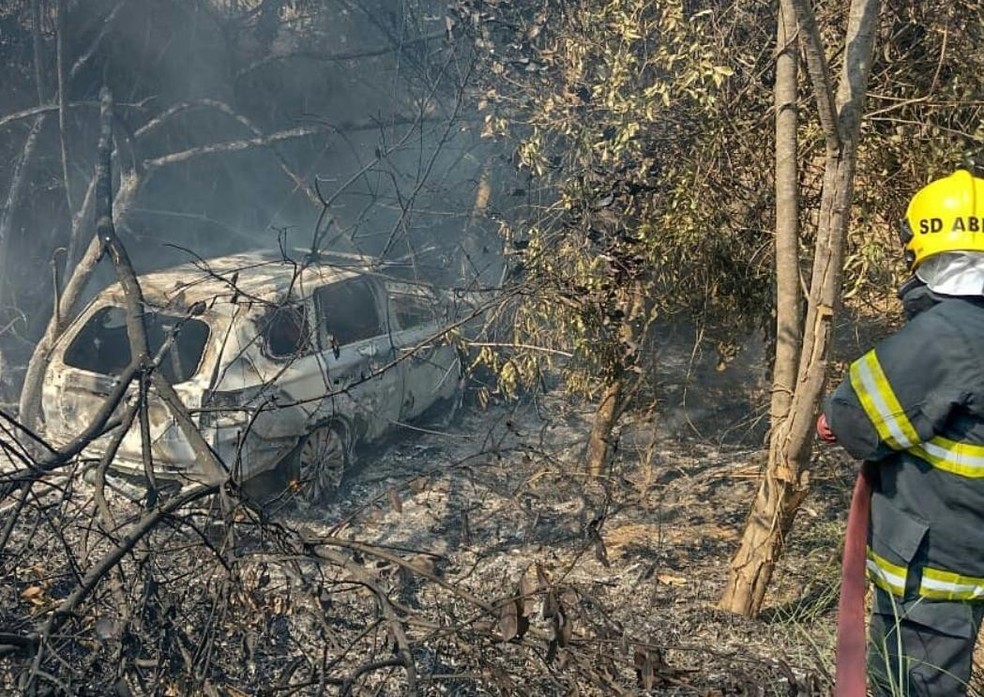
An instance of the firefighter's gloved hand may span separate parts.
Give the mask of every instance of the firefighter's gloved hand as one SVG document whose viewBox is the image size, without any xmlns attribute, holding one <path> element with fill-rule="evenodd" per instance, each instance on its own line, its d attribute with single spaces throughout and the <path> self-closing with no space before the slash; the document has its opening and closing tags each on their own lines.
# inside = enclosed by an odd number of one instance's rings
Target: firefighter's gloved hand
<svg viewBox="0 0 984 697">
<path fill-rule="evenodd" d="M 821 414 L 818 419 L 816 425 L 816 431 L 819 438 L 826 443 L 834 443 L 838 440 L 828 424 L 825 414 Z"/>
</svg>

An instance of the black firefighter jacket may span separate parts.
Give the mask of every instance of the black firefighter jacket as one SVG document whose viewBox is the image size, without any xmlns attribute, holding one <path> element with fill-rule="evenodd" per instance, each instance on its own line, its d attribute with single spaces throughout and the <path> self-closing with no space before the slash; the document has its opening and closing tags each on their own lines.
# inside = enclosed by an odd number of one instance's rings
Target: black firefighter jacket
<svg viewBox="0 0 984 697">
<path fill-rule="evenodd" d="M 874 463 L 875 476 L 867 566 L 874 584 L 898 597 L 919 597 L 937 600 L 984 600 L 984 299 L 948 298 L 912 318 L 906 325 L 851 365 L 849 377 L 830 396 L 824 410 L 829 425 L 839 442 L 853 457 Z"/>
</svg>

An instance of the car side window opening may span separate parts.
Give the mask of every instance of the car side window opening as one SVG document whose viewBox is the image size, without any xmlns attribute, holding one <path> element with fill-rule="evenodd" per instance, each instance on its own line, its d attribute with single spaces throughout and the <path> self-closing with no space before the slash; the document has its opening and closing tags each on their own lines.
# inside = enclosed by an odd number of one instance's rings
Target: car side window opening
<svg viewBox="0 0 984 697">
<path fill-rule="evenodd" d="M 263 340 L 263 346 L 268 356 L 275 359 L 283 359 L 310 352 L 310 331 L 304 307 L 300 305 L 281 305 L 271 308 L 261 321 L 261 329 Z"/>
<path fill-rule="evenodd" d="M 319 287 L 314 294 L 323 348 L 335 348 L 381 335 L 383 331 L 372 288 L 365 279 L 355 278 Z"/>
<path fill-rule="evenodd" d="M 197 371 L 210 333 L 209 326 L 204 322 L 192 319 L 180 318 L 157 314 L 152 316 L 154 321 L 146 321 L 150 351 L 153 357 L 171 333 L 177 330 L 174 345 L 164 356 L 160 368 L 166 380 L 172 384 L 183 382 L 191 378 Z"/>
<path fill-rule="evenodd" d="M 64 353 L 64 362 L 68 366 L 106 375 L 119 375 L 131 362 L 131 353 L 126 327 L 126 310 L 118 306 L 106 306 L 96 311 L 85 323 Z M 163 357 L 159 369 L 169 383 L 176 384 L 188 380 L 197 372 L 210 332 L 208 324 L 200 320 L 159 312 L 145 312 L 144 319 L 150 357 L 156 356 L 171 334 L 177 331 L 173 344 Z"/>
<path fill-rule="evenodd" d="M 391 310 L 400 327 L 404 329 L 410 329 L 439 319 L 433 300 L 417 295 L 402 293 L 392 293 L 390 297 Z"/>
</svg>

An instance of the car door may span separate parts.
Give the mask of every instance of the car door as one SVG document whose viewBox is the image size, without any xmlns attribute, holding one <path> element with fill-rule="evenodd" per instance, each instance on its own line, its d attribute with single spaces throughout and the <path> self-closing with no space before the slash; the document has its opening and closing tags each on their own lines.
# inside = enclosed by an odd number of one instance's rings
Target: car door
<svg viewBox="0 0 984 697">
<path fill-rule="evenodd" d="M 311 321 L 312 305 L 310 299 L 285 299 L 280 302 L 263 305 L 252 318 L 251 340 L 247 342 L 248 347 L 238 359 L 232 362 L 220 385 L 219 394 L 229 394 L 233 385 L 240 386 L 241 394 L 257 412 L 249 425 L 250 431 L 265 441 L 296 439 L 306 434 L 317 419 L 318 402 L 328 389 Z"/>
<path fill-rule="evenodd" d="M 364 430 L 363 437 L 367 440 L 378 438 L 399 419 L 403 396 L 403 375 L 399 368 L 383 299 L 383 289 L 372 279 L 365 276 L 354 276 L 324 284 L 313 292 L 319 343 L 331 394 L 321 407 L 324 418 L 331 418 L 335 413 L 353 412 Z"/>
<path fill-rule="evenodd" d="M 447 319 L 447 307 L 436 294 L 423 287 L 407 284 L 389 283 L 388 288 L 388 312 L 403 375 L 403 399 L 400 417 L 404 421 L 417 417 L 438 401 L 452 397 L 458 391 L 461 368 L 457 351 L 445 334 Z"/>
</svg>

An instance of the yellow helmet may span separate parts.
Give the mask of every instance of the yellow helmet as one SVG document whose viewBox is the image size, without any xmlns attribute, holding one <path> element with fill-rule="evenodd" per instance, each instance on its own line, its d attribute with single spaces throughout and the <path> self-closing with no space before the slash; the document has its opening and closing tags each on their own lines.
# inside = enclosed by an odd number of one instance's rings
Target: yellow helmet
<svg viewBox="0 0 984 697">
<path fill-rule="evenodd" d="M 910 201 L 902 227 L 902 240 L 905 250 L 905 258 L 912 271 L 929 257 L 947 251 L 975 251 L 984 252 L 984 179 L 979 178 L 964 170 L 958 170 L 950 176 L 933 181 L 918 191 Z"/>
</svg>

